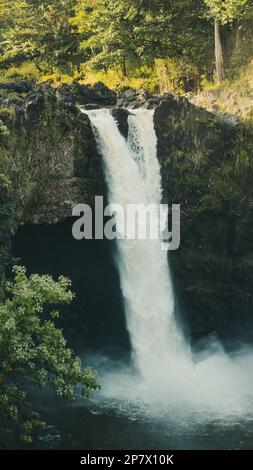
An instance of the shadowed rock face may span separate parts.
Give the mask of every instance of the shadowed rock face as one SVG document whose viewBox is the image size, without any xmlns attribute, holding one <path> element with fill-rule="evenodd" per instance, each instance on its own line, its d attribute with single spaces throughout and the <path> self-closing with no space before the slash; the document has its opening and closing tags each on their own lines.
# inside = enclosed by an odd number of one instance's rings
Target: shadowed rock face
<svg viewBox="0 0 253 470">
<path fill-rule="evenodd" d="M 17 225 L 28 223 L 54 224 L 69 217 L 75 204 L 82 202 L 92 204 L 95 195 L 106 194 L 101 159 L 98 153 L 88 117 L 81 113 L 78 104 L 91 109 L 103 106 L 112 107 L 121 132 L 126 138 L 128 131 L 127 118 L 132 109 L 142 106 L 150 109 L 155 108 L 154 120 L 158 141 L 158 155 L 161 166 L 164 192 L 164 202 L 181 204 L 182 217 L 181 246 L 178 251 L 170 254 L 174 274 L 192 337 L 196 340 L 214 331 L 223 339 L 253 341 L 252 307 L 253 303 L 253 258 L 252 245 L 253 207 L 249 184 L 245 176 L 235 179 L 232 171 L 223 177 L 223 168 L 230 168 L 238 142 L 238 126 L 230 126 L 215 116 L 181 98 L 172 95 L 158 96 L 128 90 L 118 95 L 99 84 L 93 87 L 88 87 L 77 84 L 63 86 L 56 90 L 48 85 L 35 86 L 30 82 L 23 81 L 18 84 L 0 85 L 0 119 L 8 132 L 0 136 L 0 152 L 9 163 L 9 174 L 14 186 L 13 196 L 17 204 Z M 244 131 L 243 143 L 250 142 L 251 135 Z M 0 241 L 5 244 L 12 235 L 8 232 Z"/>
<path fill-rule="evenodd" d="M 17 191 L 19 218 L 21 222 L 44 223 L 55 223 L 71 215 L 73 205 L 82 202 L 92 203 L 95 195 L 104 193 L 104 185 L 101 161 L 97 151 L 92 130 L 87 116 L 80 112 L 79 106 L 91 103 L 93 107 L 106 106 L 113 106 L 116 102 L 116 94 L 101 84 L 90 87 L 77 84 L 69 85 L 63 85 L 56 90 L 47 84 L 35 88 L 32 82 L 23 81 L 19 83 L 2 85 L 0 89 L 0 118 L 8 131 L 5 136 L 1 136 L 0 147 L 7 155 L 15 169 L 11 176 Z"/>
<path fill-rule="evenodd" d="M 124 108 L 113 108 L 112 113 L 117 122 L 119 129 L 122 135 L 127 139 L 128 135 L 128 118 L 131 113 L 128 109 Z"/>
<path fill-rule="evenodd" d="M 181 204 L 181 248 L 176 252 L 170 253 L 176 283 L 185 306 L 187 319 L 190 326 L 192 337 L 196 340 L 212 332 L 224 340 L 253 342 L 253 320 L 252 315 L 253 297 L 252 293 L 253 283 L 252 247 L 249 242 L 252 233 L 253 221 L 252 194 L 248 182 L 248 170 L 241 176 L 234 171 L 239 146 L 247 153 L 249 149 L 247 143 L 252 139 L 251 132 L 244 129 L 242 143 L 240 127 L 232 125 L 182 99 L 164 99 L 155 111 L 155 125 L 158 138 L 158 155 L 161 163 L 165 202 Z"/>
<path fill-rule="evenodd" d="M 115 92 L 109 89 L 102 83 L 98 83 L 93 86 L 80 85 L 79 83 L 74 83 L 70 85 L 64 84 L 57 88 L 52 87 L 46 83 L 36 86 L 31 80 L 23 80 L 13 83 L 0 83 L 0 90 L 6 91 L 6 97 L 8 97 L 8 93 L 20 93 L 27 94 L 28 101 L 34 99 L 36 102 L 36 96 L 38 97 L 42 94 L 46 93 L 51 96 L 56 96 L 57 99 L 62 102 L 72 104 L 86 105 L 90 103 L 100 106 L 114 106 L 117 100 L 117 96 Z M 12 98 L 10 94 L 8 98 Z"/>
</svg>

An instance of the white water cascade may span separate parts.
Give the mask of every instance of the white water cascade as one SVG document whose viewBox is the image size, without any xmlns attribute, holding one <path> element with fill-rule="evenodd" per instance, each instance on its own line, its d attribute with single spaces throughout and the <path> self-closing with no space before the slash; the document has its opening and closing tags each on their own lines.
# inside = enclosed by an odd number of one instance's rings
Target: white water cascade
<svg viewBox="0 0 253 470">
<path fill-rule="evenodd" d="M 118 251 L 117 261 L 122 291 L 124 299 L 127 324 L 132 344 L 134 361 L 143 378 L 152 380 L 156 371 L 161 371 L 162 364 L 170 369 L 175 363 L 175 356 L 183 355 L 183 339 L 176 323 L 174 312 L 175 306 L 172 282 L 167 259 L 167 251 L 161 250 L 161 240 L 119 239 L 117 243 Z M 109 194 L 109 203 L 118 204 L 124 207 L 128 204 L 160 204 L 162 196 L 160 169 L 157 157 L 157 140 L 153 120 L 153 111 L 142 109 L 132 111 L 128 119 L 129 129 L 128 141 L 121 135 L 116 122 L 109 109 L 98 109 L 100 110 L 84 111 L 89 116 L 100 152 L 103 157 L 105 175 Z M 135 219 L 129 222 L 135 224 Z"/>
<path fill-rule="evenodd" d="M 121 371 L 105 373 L 103 390 L 106 396 L 138 402 L 150 403 L 150 407 L 144 406 L 145 412 L 151 412 L 153 403 L 155 412 L 162 406 L 161 416 L 170 409 L 170 415 L 181 410 L 183 420 L 188 412 L 200 413 L 201 419 L 207 419 L 210 411 L 222 416 L 235 416 L 252 415 L 253 389 L 253 351 L 243 348 L 232 355 L 226 354 L 222 346 L 215 340 L 211 341 L 201 353 L 190 353 L 175 317 L 175 304 L 172 281 L 168 264 L 167 252 L 161 249 L 162 239 L 126 239 L 121 217 L 117 213 L 116 218 L 118 233 L 124 236 L 117 240 L 117 262 L 124 301 L 126 319 L 132 345 L 134 364 L 139 373 L 137 377 L 123 365 Z M 108 188 L 109 202 L 124 207 L 128 204 L 160 204 L 162 196 L 160 169 L 156 154 L 157 142 L 153 119 L 153 111 L 142 109 L 132 111 L 128 118 L 129 131 L 127 141 L 121 134 L 109 108 L 89 111 L 83 110 L 89 117 L 99 150 L 103 158 L 104 170 Z M 130 219 L 130 225 L 135 225 L 137 221 Z"/>
</svg>

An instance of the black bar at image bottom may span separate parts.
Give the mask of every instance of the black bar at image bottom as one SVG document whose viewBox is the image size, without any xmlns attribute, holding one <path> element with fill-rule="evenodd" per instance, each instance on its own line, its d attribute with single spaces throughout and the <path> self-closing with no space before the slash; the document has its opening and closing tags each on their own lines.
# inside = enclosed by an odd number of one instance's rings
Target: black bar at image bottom
<svg viewBox="0 0 253 470">
<path fill-rule="evenodd" d="M 2 466 L 5 461 L 9 466 L 13 465 L 16 466 L 26 464 L 28 467 L 34 465 L 41 467 L 48 465 L 56 465 L 59 467 L 83 468 L 90 465 L 97 465 L 106 468 L 112 468 L 116 466 L 123 465 L 127 466 L 132 465 L 137 465 L 154 466 L 159 465 L 169 467 L 185 466 L 212 465 L 216 465 L 220 463 L 237 465 L 246 463 L 252 452 L 251 450 L 235 451 L 237 450 L 200 450 L 196 451 L 188 450 L 164 450 L 156 451 L 144 450 L 100 451 L 62 450 L 48 450 L 42 451 L 30 450 L 16 450 L 12 451 L 1 451 L 0 456 L 0 465 Z"/>
</svg>

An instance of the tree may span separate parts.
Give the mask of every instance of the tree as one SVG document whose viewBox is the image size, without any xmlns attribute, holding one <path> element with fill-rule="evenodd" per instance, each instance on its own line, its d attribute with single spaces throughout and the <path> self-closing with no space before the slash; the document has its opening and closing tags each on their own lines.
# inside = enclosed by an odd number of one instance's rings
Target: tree
<svg viewBox="0 0 253 470">
<path fill-rule="evenodd" d="M 38 59 L 37 63 L 39 66 L 39 61 L 44 61 L 53 70 L 57 67 L 62 71 L 66 72 L 73 71 L 73 68 L 79 64 L 79 47 L 78 36 L 69 23 L 69 18 L 73 13 L 73 5 L 76 3 L 71 0 L 27 0 L 32 14 L 35 18 L 36 30 L 37 28 L 36 42 Z"/>
<path fill-rule="evenodd" d="M 127 73 L 127 65 L 132 63 L 153 65 L 155 58 L 175 58 L 184 60 L 189 63 L 193 61 L 194 65 L 203 64 L 208 54 L 210 39 L 210 32 L 208 23 L 201 13 L 205 5 L 199 6 L 198 0 L 181 0 L 177 2 L 170 0 L 159 0 L 155 2 L 150 0 L 116 0 L 77 0 L 74 17 L 70 19 L 71 24 L 75 26 L 82 38 L 80 44 L 83 49 L 89 57 L 88 63 L 92 68 L 106 70 L 111 67 L 120 67 L 123 75 Z"/>
<path fill-rule="evenodd" d="M 32 408 L 27 393 L 27 385 L 43 388 L 46 383 L 50 384 L 57 395 L 65 399 L 73 399 L 76 385 L 81 384 L 81 394 L 88 396 L 99 387 L 96 375 L 92 369 L 82 369 L 80 359 L 76 358 L 71 350 L 66 347 L 66 343 L 61 330 L 57 329 L 52 319 L 60 314 L 53 309 L 56 304 L 62 305 L 70 303 L 74 296 L 70 289 L 70 282 L 67 278 L 59 277 L 58 281 L 54 281 L 51 276 L 34 274 L 28 277 L 24 267 L 17 266 L 13 268 L 14 276 L 14 282 L 8 282 L 6 287 L 9 296 L 0 306 L 0 413 L 1 417 L 0 428 L 0 442 L 2 438 L 1 434 L 17 437 L 27 443 L 31 442 L 34 430 L 44 425 L 39 416 Z M 46 305 L 50 312 L 51 319 L 47 319 L 45 313 Z"/>
<path fill-rule="evenodd" d="M 215 51 L 216 73 L 218 81 L 219 83 L 225 79 L 225 75 L 224 58 L 222 41 L 221 36 L 221 26 L 232 22 L 232 21 L 244 16 L 248 6 L 249 6 L 249 0 L 204 0 L 209 9 L 209 16 L 214 20 L 215 42 Z"/>
<path fill-rule="evenodd" d="M 34 37 L 36 33 L 35 22 L 30 10 L 28 2 L 25 0 L 16 0 L 10 3 L 6 0 L 0 0 L 0 44 L 1 60 L 2 64 L 7 65 L 25 60 L 27 58 L 33 57 L 35 53 L 35 48 Z"/>
<path fill-rule="evenodd" d="M 129 78 L 151 76 L 157 59 L 167 60 L 172 64 L 178 64 L 179 69 L 188 71 L 186 75 L 179 73 L 180 81 L 190 87 L 198 85 L 201 75 L 211 76 L 213 72 L 213 60 L 212 49 L 215 44 L 216 74 L 219 81 L 225 79 L 225 66 L 229 65 L 227 58 L 235 54 L 235 63 L 243 63 L 239 54 L 244 55 L 247 60 L 251 53 L 246 51 L 245 43 L 250 42 L 250 35 L 253 13 L 252 0 L 176 0 L 73 0 L 0 0 L 0 62 L 3 69 L 15 65 L 10 72 L 9 78 L 17 76 L 27 76 L 35 79 L 42 74 L 67 74 L 72 76 L 87 64 L 88 68 L 105 72 L 110 68 L 121 72 L 121 76 Z"/>
<path fill-rule="evenodd" d="M 179 0 L 176 2 L 173 0 L 158 0 L 155 2 L 151 0 L 132 0 L 132 4 L 138 4 L 142 15 L 141 20 L 135 28 L 135 42 L 137 38 L 138 49 L 147 57 L 160 58 L 176 58 L 183 59 L 196 65 L 203 64 L 203 58 L 208 56 L 207 52 L 210 41 L 210 34 L 209 25 L 204 17 L 204 6 L 200 4 L 198 0 Z"/>
<path fill-rule="evenodd" d="M 0 0 L 0 27 L 2 21 L 3 27 L 1 30 L 1 61 L 3 65 L 18 64 L 26 60 L 33 60 L 39 69 L 46 67 L 53 69 L 57 67 L 64 71 L 72 69 L 75 64 L 78 63 L 78 45 L 77 36 L 68 21 L 70 14 L 71 16 L 73 2 L 70 0 L 16 0 L 12 2 L 10 8 L 7 0 Z"/>
<path fill-rule="evenodd" d="M 80 46 L 86 53 L 88 57 L 88 63 L 92 68 L 106 70 L 112 66 L 120 68 L 124 77 L 127 75 L 127 60 L 135 55 L 133 44 L 134 42 L 134 24 L 136 17 L 137 11 L 132 2 L 125 2 L 121 0 L 78 0 L 75 10 L 75 14 L 70 20 L 71 25 L 76 27 L 82 38 Z"/>
</svg>

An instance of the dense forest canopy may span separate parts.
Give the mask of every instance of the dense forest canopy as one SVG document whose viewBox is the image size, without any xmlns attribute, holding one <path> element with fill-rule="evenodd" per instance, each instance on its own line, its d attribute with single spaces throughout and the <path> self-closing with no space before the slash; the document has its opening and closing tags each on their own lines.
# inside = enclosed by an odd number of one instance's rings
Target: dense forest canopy
<svg viewBox="0 0 253 470">
<path fill-rule="evenodd" d="M 0 63 L 1 79 L 13 79 L 20 76 L 37 79 L 57 81 L 78 80 L 86 82 L 111 77 L 111 86 L 134 85 L 159 87 L 163 91 L 164 86 L 185 91 L 199 86 L 202 79 L 221 81 L 234 76 L 253 54 L 252 30 L 253 22 L 253 0 L 157 0 L 11 0 L 13 1 L 0 0 L 0 40 L 1 56 Z"/>
</svg>

